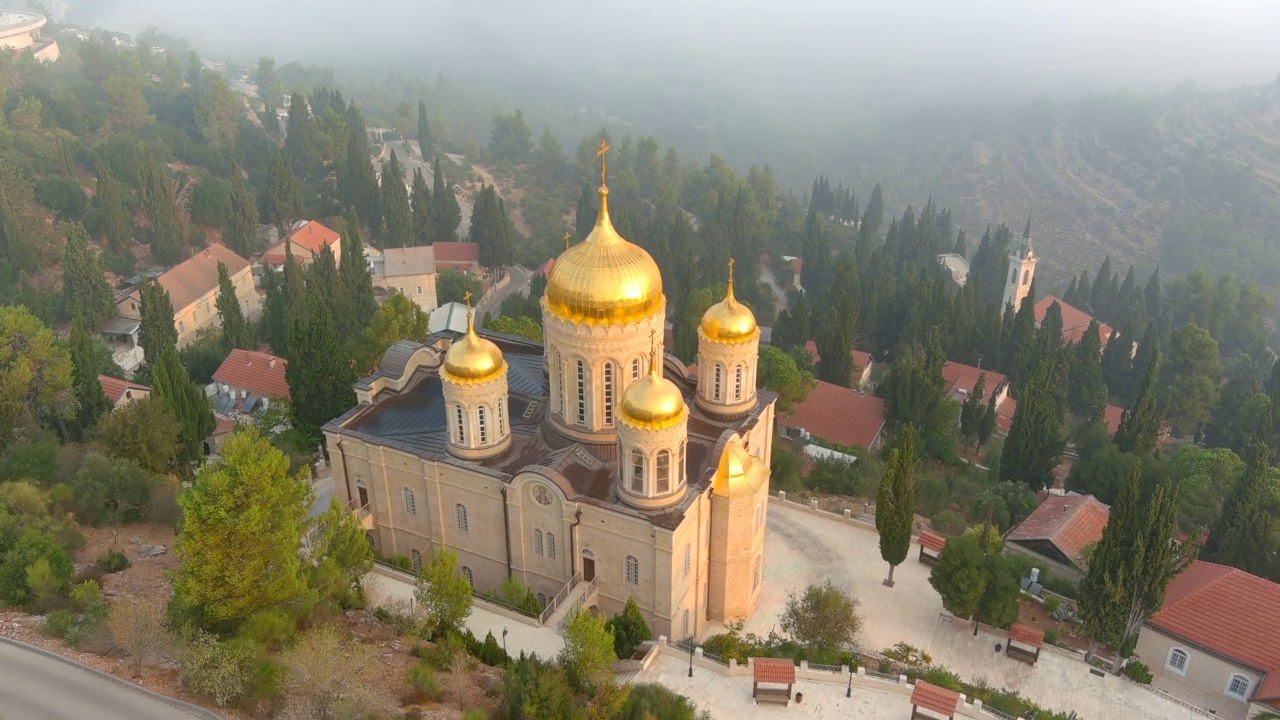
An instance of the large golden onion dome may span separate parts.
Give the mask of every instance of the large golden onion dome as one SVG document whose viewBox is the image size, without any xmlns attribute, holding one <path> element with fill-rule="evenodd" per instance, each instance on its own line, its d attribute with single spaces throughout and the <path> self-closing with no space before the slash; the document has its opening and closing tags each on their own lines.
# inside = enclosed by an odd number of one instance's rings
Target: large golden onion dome
<svg viewBox="0 0 1280 720">
<path fill-rule="evenodd" d="M 505 363 L 501 350 L 492 342 L 477 335 L 474 330 L 468 292 L 468 324 L 467 331 L 463 338 L 452 343 L 445 354 L 443 370 L 451 379 L 466 382 L 479 382 L 490 378 L 500 373 Z"/>
<path fill-rule="evenodd" d="M 754 339 L 759 333 L 757 322 L 751 309 L 736 300 L 733 290 L 733 259 L 729 263 L 729 273 L 726 297 L 720 302 L 710 307 L 704 314 L 701 320 L 702 331 L 711 340 L 729 343 L 736 343 Z"/>
<path fill-rule="evenodd" d="M 622 420 L 629 424 L 647 429 L 665 429 L 678 424 L 688 413 L 682 394 L 675 384 L 661 375 L 661 361 L 656 361 L 651 353 L 650 363 L 651 369 L 647 376 L 629 386 L 623 395 L 619 411 Z"/>
<path fill-rule="evenodd" d="M 594 324 L 601 323 L 623 323 L 648 317 L 663 304 L 662 281 L 658 266 L 646 251 L 622 238 L 612 226 L 607 209 L 608 188 L 602 185 L 599 190 L 600 207 L 595 227 L 584 241 L 565 250 L 556 260 L 548 276 L 545 297 L 547 309 L 558 319 Z"/>
</svg>

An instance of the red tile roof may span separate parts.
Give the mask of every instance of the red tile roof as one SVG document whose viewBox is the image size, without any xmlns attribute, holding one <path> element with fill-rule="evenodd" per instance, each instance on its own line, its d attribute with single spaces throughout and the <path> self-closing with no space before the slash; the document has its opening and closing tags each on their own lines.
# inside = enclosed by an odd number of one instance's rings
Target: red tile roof
<svg viewBox="0 0 1280 720">
<path fill-rule="evenodd" d="M 754 682 L 774 683 L 792 685 L 795 681 L 795 666 L 790 658 L 775 658 L 755 657 L 751 659 L 753 667 Z"/>
<path fill-rule="evenodd" d="M 790 263 L 793 273 L 798 276 L 802 273 L 803 262 L 803 258 L 795 257 L 790 260 Z"/>
<path fill-rule="evenodd" d="M 324 246 L 328 246 L 337 254 L 341 237 L 337 232 L 316 221 L 307 221 L 288 234 L 286 238 L 268 250 L 264 255 L 264 261 L 272 265 L 282 265 L 286 262 L 285 245 L 289 243 L 296 261 L 301 264 L 306 264 L 319 255 Z"/>
<path fill-rule="evenodd" d="M 1266 674 L 1253 697 L 1255 701 L 1280 701 L 1280 585 L 1231 567 L 1196 561 L 1169 584 L 1163 608 L 1149 620 L 1147 624 Z"/>
<path fill-rule="evenodd" d="M 846 446 L 872 448 L 885 425 L 884 402 L 880 398 L 822 381 L 817 381 L 805 400 L 795 404 L 791 417 L 779 418 L 778 423 L 787 428 L 802 428 L 817 437 Z"/>
<path fill-rule="evenodd" d="M 941 714 L 949 718 L 954 717 L 959 703 L 959 692 L 945 689 L 922 680 L 916 680 L 911 698 L 911 703 L 914 707 Z"/>
<path fill-rule="evenodd" d="M 1044 631 L 1016 623 L 1010 626 L 1008 636 L 1010 641 L 1022 643 L 1037 648 L 1043 647 L 1044 641 Z"/>
<path fill-rule="evenodd" d="M 855 366 L 855 373 L 859 373 L 874 362 L 869 353 L 851 348 L 850 354 Z M 810 355 L 812 363 L 816 365 L 821 359 L 816 344 L 815 340 L 808 340 L 805 345 L 805 349 Z"/>
<path fill-rule="evenodd" d="M 1081 566 L 1081 552 L 1086 546 L 1099 541 L 1109 518 L 1109 509 L 1094 497 L 1090 495 L 1076 495 L 1060 496 L 1050 495 L 1042 504 L 1008 534 L 1007 540 L 1024 544 L 1039 541 L 1046 541 L 1054 546 L 1064 557 Z"/>
<path fill-rule="evenodd" d="M 151 388 L 147 386 L 112 377 L 105 375 L 99 375 L 98 380 L 106 396 L 114 403 L 118 403 L 124 395 L 126 391 L 132 389 L 150 392 Z"/>
<path fill-rule="evenodd" d="M 953 398 L 958 391 L 964 390 L 967 396 L 973 393 L 979 377 L 985 375 L 984 386 L 984 401 L 990 398 L 1008 383 L 1006 376 L 989 369 L 984 369 L 955 362 L 947 361 L 944 365 L 941 373 L 945 384 L 947 397 Z"/>
<path fill-rule="evenodd" d="M 1054 302 L 1059 302 L 1063 323 L 1063 341 L 1069 344 L 1075 344 L 1082 339 L 1090 323 L 1094 319 L 1091 315 L 1064 302 L 1052 295 L 1047 295 L 1034 305 L 1035 317 L 1037 325 L 1043 322 L 1049 308 Z M 1100 322 L 1101 344 L 1105 347 L 1114 330 L 1106 324 Z"/>
<path fill-rule="evenodd" d="M 183 310 L 210 292 L 218 290 L 218 263 L 221 262 L 227 265 L 229 275 L 233 278 L 241 271 L 249 266 L 249 262 L 219 243 L 213 243 L 203 250 L 197 251 L 192 257 L 173 267 L 158 276 L 157 281 L 168 293 L 176 315 L 183 315 Z M 135 299 L 140 299 L 140 289 L 135 289 L 129 295 Z"/>
<path fill-rule="evenodd" d="M 1106 405 L 1104 420 L 1107 426 L 1109 433 L 1113 435 L 1117 431 L 1123 415 L 1124 409 L 1120 407 L 1112 405 Z"/>
<path fill-rule="evenodd" d="M 238 349 L 233 349 L 212 377 L 215 382 L 237 388 L 242 388 L 261 397 L 274 398 L 290 398 L 289 388 L 286 378 L 287 361 L 267 353 Z"/>
<path fill-rule="evenodd" d="M 479 262 L 478 244 L 469 242 L 437 242 L 433 244 L 436 262 Z"/>
<path fill-rule="evenodd" d="M 996 421 L 997 428 L 1004 433 L 1008 433 L 1011 428 L 1013 419 L 1016 414 L 1017 406 L 1016 400 L 1011 396 L 1007 396 L 1004 400 L 1000 402 L 996 409 L 997 416 Z"/>
<path fill-rule="evenodd" d="M 535 270 L 535 274 L 540 274 L 547 278 L 555 263 L 555 258 L 550 258 Z"/>
</svg>

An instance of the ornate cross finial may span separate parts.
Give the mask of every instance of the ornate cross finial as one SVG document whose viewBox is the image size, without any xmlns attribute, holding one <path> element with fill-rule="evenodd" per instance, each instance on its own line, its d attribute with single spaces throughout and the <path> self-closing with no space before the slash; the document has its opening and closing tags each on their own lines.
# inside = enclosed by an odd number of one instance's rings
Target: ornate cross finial
<svg viewBox="0 0 1280 720">
<path fill-rule="evenodd" d="M 735 262 L 734 258 L 730 257 L 728 261 L 728 286 L 731 293 L 733 284 L 733 269 Z"/>
<path fill-rule="evenodd" d="M 656 330 L 651 329 L 650 334 L 650 365 L 651 373 L 657 375 L 656 349 Z"/>
<path fill-rule="evenodd" d="M 565 250 L 568 250 L 570 246 L 571 233 L 567 232 L 564 234 Z"/>
<path fill-rule="evenodd" d="M 597 156 L 601 158 L 601 185 L 602 187 L 606 186 L 606 154 L 611 148 L 604 139 L 601 139 L 600 144 L 600 149 L 596 152 Z"/>
<path fill-rule="evenodd" d="M 470 302 L 472 294 L 469 290 L 464 293 L 464 299 L 467 309 L 468 333 L 472 332 L 473 330 L 472 310 Z"/>
</svg>

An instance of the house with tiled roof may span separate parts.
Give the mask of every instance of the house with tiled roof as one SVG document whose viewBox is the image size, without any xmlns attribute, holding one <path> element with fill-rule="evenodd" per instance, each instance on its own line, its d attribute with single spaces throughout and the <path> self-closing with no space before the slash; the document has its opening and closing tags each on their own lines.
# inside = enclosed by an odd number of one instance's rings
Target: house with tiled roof
<svg viewBox="0 0 1280 720">
<path fill-rule="evenodd" d="M 1196 561 L 1168 585 L 1162 608 L 1143 625 L 1134 652 L 1160 678 L 1174 682 L 1200 697 L 1190 699 L 1193 703 L 1224 717 L 1251 717 L 1259 710 L 1280 711 L 1280 585 L 1229 566 Z"/>
<path fill-rule="evenodd" d="M 787 437 L 801 439 L 817 438 L 843 446 L 872 449 L 880 446 L 886 421 L 883 399 L 824 381 L 817 381 L 804 400 L 796 403 L 790 416 L 779 415 L 777 422 L 780 433 Z"/>
<path fill-rule="evenodd" d="M 214 404 L 216 413 L 225 417 L 233 417 L 237 414 L 248 414 L 269 406 L 272 399 L 289 399 L 290 391 L 286 376 L 287 360 L 267 353 L 236 348 L 232 350 L 212 376 L 216 389 Z"/>
<path fill-rule="evenodd" d="M 194 340 L 199 331 L 207 327 L 220 327 L 221 319 L 216 304 L 219 287 L 218 263 L 225 264 L 244 316 L 251 320 L 256 319 L 261 311 L 259 297 L 254 285 L 250 262 L 219 243 L 213 243 L 186 260 L 158 275 L 155 280 L 169 295 L 174 311 L 174 319 L 178 346 L 182 347 Z M 137 286 L 121 296 L 117 303 L 117 311 L 122 319 L 137 321 L 141 319 L 141 286 Z"/>
<path fill-rule="evenodd" d="M 285 239 L 268 249 L 263 257 L 263 262 L 277 269 L 283 267 L 286 261 L 286 244 L 289 248 L 296 262 L 303 267 L 307 266 L 320 254 L 324 247 L 329 247 L 335 258 L 335 264 L 341 265 L 341 237 L 339 233 L 315 220 L 296 222 Z"/>
<path fill-rule="evenodd" d="M 1009 396 L 1009 384 L 1006 376 L 994 371 L 947 360 L 942 369 L 942 374 L 946 396 L 957 403 L 962 403 L 973 394 L 979 377 L 985 377 L 984 386 L 983 403 L 988 402 L 994 393 L 998 407 Z"/>
<path fill-rule="evenodd" d="M 372 282 L 376 292 L 383 296 L 397 291 L 415 302 L 423 311 L 430 312 L 437 307 L 435 251 L 431 245 L 399 248 L 387 248 L 375 254 L 367 254 Z"/>
<path fill-rule="evenodd" d="M 1044 567 L 1055 575 L 1078 581 L 1085 567 L 1084 550 L 1098 542 L 1109 519 L 1109 508 L 1091 495 L 1049 495 L 1040 506 L 1005 536 L 1005 551 L 1025 554 L 1045 563 Z"/>
<path fill-rule="evenodd" d="M 1073 306 L 1050 294 L 1039 300 L 1034 307 L 1036 328 L 1040 326 L 1053 303 L 1057 302 L 1060 307 L 1063 323 L 1062 337 L 1065 344 L 1074 345 L 1082 339 L 1090 324 L 1095 318 L 1088 313 Z M 1114 331 L 1108 324 L 1099 322 L 1101 345 L 1104 349 Z"/>
<path fill-rule="evenodd" d="M 482 273 L 479 259 L 479 251 L 477 243 L 467 242 L 437 242 L 432 245 L 437 271 L 452 270 L 471 273 L 478 276 Z"/>
<path fill-rule="evenodd" d="M 864 392 L 870 384 L 870 380 L 875 359 L 869 353 L 851 348 L 850 353 L 853 363 L 852 387 Z M 805 349 L 809 353 L 812 363 L 815 367 L 821 360 L 815 340 L 806 341 Z"/>
<path fill-rule="evenodd" d="M 104 393 L 111 402 L 113 409 L 150 395 L 151 387 L 105 375 L 99 375 L 98 379 Z"/>
</svg>

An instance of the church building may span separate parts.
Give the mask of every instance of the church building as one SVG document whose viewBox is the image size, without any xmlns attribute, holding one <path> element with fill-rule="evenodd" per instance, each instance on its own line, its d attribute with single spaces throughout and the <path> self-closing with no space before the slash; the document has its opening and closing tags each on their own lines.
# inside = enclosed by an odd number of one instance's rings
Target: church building
<svg viewBox="0 0 1280 720">
<path fill-rule="evenodd" d="M 517 577 L 543 599 L 581 596 L 583 606 L 608 616 L 621 611 L 629 597 L 636 600 L 656 636 L 698 637 L 712 620 L 725 623 L 748 616 L 760 597 L 775 395 L 755 388 L 760 330 L 751 311 L 733 296 L 732 265 L 726 298 L 706 311 L 698 327 L 697 380 L 663 348 L 666 303 L 659 269 L 647 252 L 620 236 L 610 222 L 602 162 L 599 214 L 591 234 L 556 258 L 542 302 L 545 343 L 476 331 L 469 315 L 466 333 L 440 332 L 419 343 L 403 341 L 391 347 L 374 373 L 355 384 L 359 405 L 323 427 L 339 499 L 358 509 L 373 547 L 381 556 L 406 555 L 416 569 L 435 548 L 455 548 L 463 573 L 478 591 L 495 591 L 507 576 Z"/>
</svg>

